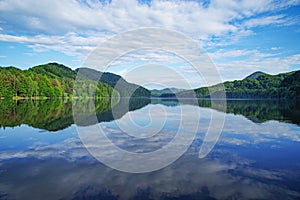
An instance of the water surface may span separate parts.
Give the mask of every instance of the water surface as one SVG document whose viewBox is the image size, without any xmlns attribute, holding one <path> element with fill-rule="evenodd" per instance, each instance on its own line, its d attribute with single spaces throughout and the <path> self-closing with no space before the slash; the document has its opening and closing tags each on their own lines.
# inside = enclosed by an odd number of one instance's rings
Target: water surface
<svg viewBox="0 0 300 200">
<path fill-rule="evenodd" d="M 206 100 L 200 100 L 196 106 L 187 100 L 180 103 L 174 100 L 158 99 L 135 99 L 126 110 L 120 101 L 116 106 L 118 113 L 113 113 L 106 102 L 96 102 L 96 114 L 99 125 L 104 128 L 110 140 L 121 148 L 134 152 L 149 152 L 157 150 L 171 141 L 178 129 L 182 115 L 183 106 L 187 111 L 184 116 L 192 120 L 196 111 L 201 115 L 195 139 L 187 151 L 175 162 L 160 170 L 148 173 L 136 174 L 121 172 L 110 168 L 99 162 L 86 150 L 78 136 L 74 123 L 72 112 L 72 102 L 57 100 L 37 101 L 33 102 L 19 101 L 0 101 L 0 127 L 0 199 L 300 199 L 300 103 L 292 101 L 248 101 L 236 100 L 228 101 L 224 129 L 215 147 L 205 159 L 199 159 L 198 154 L 208 127 L 212 113 L 221 118 L 224 113 L 217 109 L 210 108 L 210 102 Z M 153 119 L 164 121 L 164 125 L 158 134 L 152 137 L 138 137 L 140 133 L 134 131 L 129 135 L 119 128 L 119 124 L 132 119 L 137 126 L 154 128 L 150 126 Z M 91 126 L 88 114 L 82 122 L 81 126 Z M 82 111 L 92 109 L 82 104 Z"/>
</svg>

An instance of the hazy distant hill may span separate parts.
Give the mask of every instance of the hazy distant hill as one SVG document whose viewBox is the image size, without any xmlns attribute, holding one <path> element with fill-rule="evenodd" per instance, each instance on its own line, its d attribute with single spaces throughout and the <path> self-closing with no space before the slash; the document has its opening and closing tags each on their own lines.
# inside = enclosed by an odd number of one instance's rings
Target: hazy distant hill
<svg viewBox="0 0 300 200">
<path fill-rule="evenodd" d="M 184 91 L 184 89 L 172 88 L 165 88 L 160 90 L 156 89 L 150 90 L 151 91 L 151 95 L 154 96 L 159 96 L 163 94 L 177 93 L 183 91 Z"/>
</svg>

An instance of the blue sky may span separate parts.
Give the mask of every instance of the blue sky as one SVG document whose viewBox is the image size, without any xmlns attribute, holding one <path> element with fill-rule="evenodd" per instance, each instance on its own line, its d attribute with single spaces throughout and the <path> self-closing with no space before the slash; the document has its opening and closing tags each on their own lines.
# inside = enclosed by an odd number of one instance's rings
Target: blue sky
<svg viewBox="0 0 300 200">
<path fill-rule="evenodd" d="M 259 70 L 273 74 L 300 69 L 300 0 L 288 0 L 284 1 L 274 0 L 255 1 L 251 0 L 179 1 L 145 1 L 125 0 L 116 1 L 72 0 L 68 1 L 50 0 L 39 1 L 31 0 L 24 1 L 18 0 L 1 0 L 0 5 L 0 66 L 14 66 L 24 69 L 40 64 L 55 61 L 74 68 L 80 67 L 91 52 L 104 41 L 118 34 L 141 27 L 158 27 L 178 31 L 195 40 L 203 50 L 207 52 L 219 71 L 223 80 L 229 80 L 240 79 L 255 71 Z M 132 71 L 132 66 L 152 64 L 154 59 L 159 60 L 154 72 L 146 72 L 154 77 L 159 65 L 173 66 L 176 59 L 164 53 L 146 52 L 142 54 L 137 52 L 136 55 L 128 55 L 126 59 L 118 61 L 111 70 L 126 77 L 127 72 Z M 129 81 L 139 82 L 139 76 L 134 73 L 128 76 Z M 167 85 L 167 78 L 164 83 L 168 86 L 174 85 L 174 77 L 170 77 Z M 142 62 L 139 56 L 145 57 Z M 151 81 L 159 82 L 160 78 Z M 195 87 L 200 85 L 195 81 Z M 172 64 L 167 63 L 171 60 Z M 184 66 L 182 70 L 184 74 Z"/>
</svg>

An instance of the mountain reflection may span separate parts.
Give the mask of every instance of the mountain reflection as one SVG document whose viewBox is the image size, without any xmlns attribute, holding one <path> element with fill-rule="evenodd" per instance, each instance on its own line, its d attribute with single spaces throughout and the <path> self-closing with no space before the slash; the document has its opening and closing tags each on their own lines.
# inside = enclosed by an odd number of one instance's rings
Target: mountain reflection
<svg viewBox="0 0 300 200">
<path fill-rule="evenodd" d="M 237 115 L 242 115 L 250 120 L 255 123 L 263 123 L 270 120 L 273 120 L 300 125 L 300 102 L 298 101 L 261 100 L 235 100 L 231 99 L 226 102 L 227 106 L 226 113 L 231 113 Z M 193 104 L 190 99 L 182 99 L 179 101 L 176 99 L 158 99 L 158 98 L 151 101 L 152 104 L 162 104 L 168 106 L 176 106 L 180 104 Z M 198 107 L 204 107 L 211 108 L 211 101 L 207 99 L 198 99 Z M 218 109 L 218 100 L 214 100 L 215 105 L 214 108 L 219 111 L 223 111 Z M 219 100 L 221 106 L 223 100 Z"/>
<path fill-rule="evenodd" d="M 291 123 L 299 124 L 299 103 L 295 102 L 261 101 L 239 101 L 235 100 L 227 101 L 227 112 L 232 114 L 227 114 L 222 134 L 213 149 L 207 157 L 199 160 L 199 153 L 211 119 L 211 112 L 217 113 L 216 118 L 223 116 L 216 105 L 215 110 L 209 109 L 212 103 L 208 100 L 198 100 L 199 108 L 193 105 L 194 101 L 190 99 L 171 100 L 165 99 L 147 99 L 131 98 L 114 102 L 108 101 L 76 101 L 72 102 L 59 100 L 35 101 L 1 101 L 1 127 L 11 126 L 16 128 L 0 129 L 0 181 L 0 199 L 131 199 L 256 199 L 300 199 L 300 158 L 298 153 L 300 149 L 300 137 L 299 132 L 300 126 L 296 126 Z M 109 140 L 120 148 L 132 153 L 146 153 L 155 151 L 169 144 L 177 133 L 182 117 L 192 123 L 197 116 L 193 114 L 197 108 L 201 114 L 201 118 L 195 138 L 185 153 L 177 160 L 165 168 L 147 173 L 135 174 L 121 172 L 106 166 L 97 160 L 90 154 L 74 126 L 66 128 L 74 123 L 73 111 L 80 114 L 76 122 L 82 126 L 90 125 L 95 117 Z M 156 134 L 151 137 L 139 137 L 142 133 L 134 127 L 128 132 L 117 125 L 129 124 L 131 119 L 140 126 L 149 129 L 148 124 L 152 122 L 150 129 L 156 130 L 156 120 L 164 124 L 163 128 Z M 99 140 L 93 148 L 100 151 L 102 159 L 109 157 L 119 159 L 117 152 L 106 147 L 106 141 Z M 33 127 L 50 130 L 64 129 L 57 132 L 58 134 L 33 128 Z M 122 157 L 123 166 L 134 161 Z M 93 141 L 95 134 L 87 134 L 88 139 Z M 153 121 L 150 121 L 149 114 L 151 114 Z M 186 112 L 181 112 L 184 106 Z M 283 121 L 288 123 L 281 123 L 277 121 Z M 189 130 L 184 133 L 188 134 Z"/>
<path fill-rule="evenodd" d="M 149 104 L 161 104 L 167 106 L 176 106 L 180 104 L 185 104 L 194 105 L 194 100 L 188 99 L 182 99 L 179 101 L 176 99 L 163 99 L 157 98 L 153 99 L 141 98 L 122 98 L 118 101 L 114 102 L 109 99 L 83 101 L 65 101 L 61 99 L 30 101 L 10 101 L 0 100 L 0 108 L 2 111 L 0 114 L 0 128 L 19 126 L 23 124 L 26 124 L 35 128 L 44 129 L 50 131 L 56 131 L 64 129 L 74 124 L 73 113 L 74 112 L 80 113 L 79 119 L 75 122 L 79 125 L 84 126 L 98 123 L 111 121 L 120 118 L 128 112 L 139 109 Z M 263 123 L 270 120 L 273 120 L 300 125 L 300 101 L 286 101 L 264 100 L 227 100 L 227 108 L 226 113 L 231 113 L 244 116 L 255 123 Z M 199 99 L 197 106 L 211 108 L 211 100 Z M 95 115 L 97 116 L 97 121 L 93 120 Z M 73 105 L 76 110 L 71 110 Z"/>
</svg>

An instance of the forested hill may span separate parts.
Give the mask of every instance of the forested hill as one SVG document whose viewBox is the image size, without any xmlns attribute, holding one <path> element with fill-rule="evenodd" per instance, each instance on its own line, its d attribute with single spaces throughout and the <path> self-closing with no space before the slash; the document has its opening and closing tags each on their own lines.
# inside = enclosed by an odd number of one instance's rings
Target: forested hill
<svg viewBox="0 0 300 200">
<path fill-rule="evenodd" d="M 223 83 L 226 91 L 226 98 L 234 98 L 257 99 L 269 98 L 276 99 L 300 99 L 300 70 L 296 71 L 274 75 L 267 74 L 262 72 L 256 72 L 248 76 L 242 80 L 228 81 Z M 176 93 L 176 97 L 182 98 L 191 97 L 195 94 L 199 98 L 209 98 L 210 96 L 208 87 L 204 87 L 191 90 L 187 90 L 182 92 Z M 217 95 L 219 89 L 219 85 L 210 86 L 210 91 Z M 175 97 L 175 94 L 165 94 L 161 97 Z"/>
<path fill-rule="evenodd" d="M 116 89 L 119 93 L 121 97 L 149 97 L 151 96 L 151 92 L 145 88 L 141 86 L 132 83 L 128 83 L 127 81 L 120 76 L 112 73 L 106 72 L 100 72 L 93 69 L 87 68 L 82 68 L 74 70 L 78 73 L 79 69 L 81 74 L 85 74 L 92 80 L 99 80 L 100 82 L 105 83 Z"/>
<path fill-rule="evenodd" d="M 53 63 L 46 64 L 33 67 L 27 70 L 23 70 L 13 67 L 0 67 L 0 99 L 25 98 L 72 97 L 73 93 L 73 88 L 78 69 L 74 70 L 61 64 Z M 272 75 L 261 72 L 256 72 L 248 76 L 242 80 L 228 81 L 224 83 L 227 98 L 280 98 L 284 99 L 291 98 L 300 98 L 300 70 L 292 72 L 283 73 L 276 75 Z M 120 97 L 151 97 L 151 92 L 145 88 L 135 84 L 129 83 L 120 76 L 112 73 L 104 73 L 90 69 L 82 68 L 81 72 L 94 76 L 94 80 L 101 78 L 96 89 L 96 97 L 111 97 L 115 89 Z M 218 94 L 219 85 L 199 88 L 192 90 L 187 90 L 176 93 L 176 96 L 181 98 L 192 97 L 194 93 L 199 98 L 210 98 L 209 89 L 215 94 Z M 168 94 L 163 93 L 160 97 L 175 97 L 175 94 L 170 93 Z M 89 85 L 89 82 L 84 83 Z"/>
<path fill-rule="evenodd" d="M 74 70 L 61 64 L 55 63 L 49 63 L 47 64 L 41 65 L 33 67 L 27 70 L 23 70 L 13 67 L 0 67 L 0 99 L 25 98 L 36 98 L 71 97 L 73 94 L 73 88 L 77 72 Z M 100 81 L 96 90 L 96 97 L 110 97 L 113 92 L 115 84 L 115 80 L 120 80 L 123 86 L 121 91 L 117 91 L 121 97 L 131 93 L 133 89 L 132 88 L 136 89 L 134 94 L 139 96 L 150 97 L 150 91 L 140 86 L 133 84 L 127 82 L 119 76 L 111 73 L 103 73 L 103 76 L 103 80 Z M 101 72 L 94 71 L 96 75 L 102 74 Z"/>
</svg>

